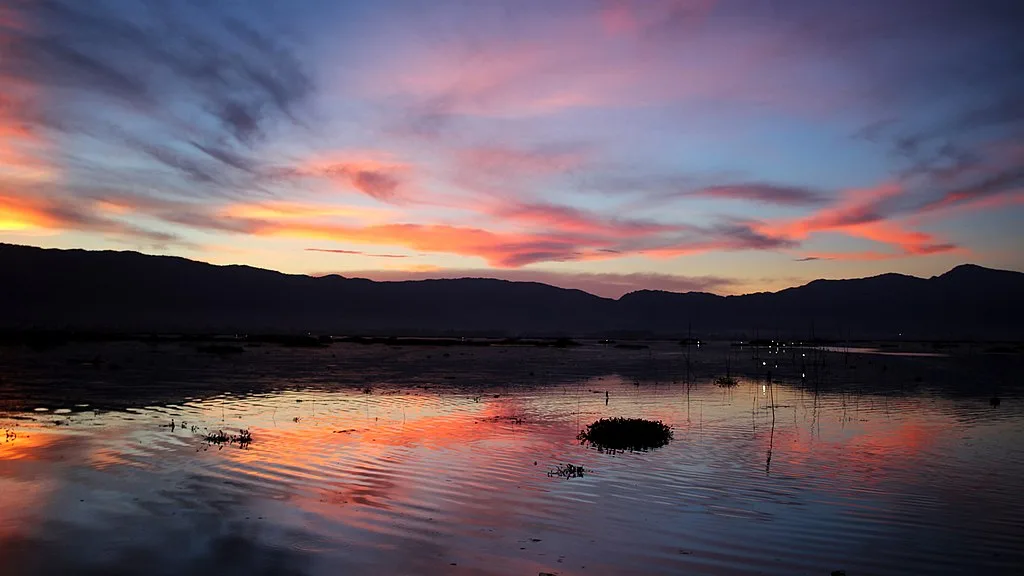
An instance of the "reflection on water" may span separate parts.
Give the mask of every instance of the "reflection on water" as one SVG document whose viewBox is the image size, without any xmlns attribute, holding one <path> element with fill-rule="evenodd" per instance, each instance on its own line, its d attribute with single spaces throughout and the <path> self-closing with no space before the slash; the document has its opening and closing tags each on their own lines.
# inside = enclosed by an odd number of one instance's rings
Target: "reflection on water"
<svg viewBox="0 0 1024 576">
<path fill-rule="evenodd" d="M 820 346 L 815 349 L 830 352 L 852 354 L 870 354 L 884 356 L 907 357 L 940 358 L 948 355 L 944 353 L 917 351 L 900 351 L 888 350 L 872 347 L 844 346 Z"/>
<path fill-rule="evenodd" d="M 425 389 L 383 382 L 357 388 L 294 387 L 244 395 L 224 393 L 107 413 L 79 406 L 66 413 L 20 411 L 0 414 L 0 483 L 0 574 L 115 573 L 202 574 L 738 574 L 810 574 L 1011 573 L 1024 564 L 1024 495 L 1018 490 L 1024 469 L 1024 415 L 1016 398 L 992 409 L 987 399 L 952 399 L 933 394 L 855 394 L 746 379 L 728 390 L 703 381 L 691 386 L 608 375 L 513 388 Z M 580 445 L 575 436 L 583 426 L 605 415 L 659 419 L 673 426 L 674 441 L 648 453 L 604 454 Z M 245 449 L 202 442 L 209 431 L 234 432 L 250 429 L 254 441 Z M 547 473 L 567 464 L 584 467 L 585 475 L 568 479 Z"/>
</svg>

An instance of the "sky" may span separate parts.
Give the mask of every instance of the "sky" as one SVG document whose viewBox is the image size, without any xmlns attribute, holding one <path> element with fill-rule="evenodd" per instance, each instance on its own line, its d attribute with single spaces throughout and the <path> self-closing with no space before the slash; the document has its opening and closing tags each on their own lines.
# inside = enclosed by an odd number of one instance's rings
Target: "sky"
<svg viewBox="0 0 1024 576">
<path fill-rule="evenodd" d="M 893 271 L 931 277 L 964 262 L 1024 271 L 1024 4 L 1016 0 L 862 0 L 856 3 L 816 0 L 380 0 L 0 0 L 0 242 L 48 247 L 131 250 L 300 273 L 395 279 L 477 276 L 546 282 L 614 297 L 635 289 L 698 290 L 725 294 L 775 290 L 820 278 L 860 277 Z"/>
</svg>

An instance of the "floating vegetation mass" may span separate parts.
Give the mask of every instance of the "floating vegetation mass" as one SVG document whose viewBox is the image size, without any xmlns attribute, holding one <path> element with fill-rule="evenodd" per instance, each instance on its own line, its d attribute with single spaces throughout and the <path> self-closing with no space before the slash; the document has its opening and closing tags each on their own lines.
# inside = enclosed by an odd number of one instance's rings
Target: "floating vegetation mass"
<svg viewBox="0 0 1024 576">
<path fill-rule="evenodd" d="M 643 451 L 661 447 L 669 443 L 673 436 L 671 428 L 660 421 L 637 418 L 603 418 L 587 426 L 577 437 L 581 443 L 587 443 L 601 450 L 614 451 Z"/>
</svg>

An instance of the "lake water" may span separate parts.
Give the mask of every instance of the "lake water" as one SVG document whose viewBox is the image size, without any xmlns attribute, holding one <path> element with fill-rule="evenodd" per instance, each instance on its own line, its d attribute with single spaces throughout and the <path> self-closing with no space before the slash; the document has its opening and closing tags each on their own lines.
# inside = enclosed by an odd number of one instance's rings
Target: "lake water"
<svg viewBox="0 0 1024 576">
<path fill-rule="evenodd" d="M 838 355 L 810 368 L 798 353 L 770 358 L 774 383 L 757 372 L 769 363 L 746 352 L 727 362 L 740 384 L 727 390 L 711 384 L 728 352 L 692 352 L 689 367 L 679 346 L 661 345 L 635 352 L 590 345 L 579 349 L 399 349 L 337 345 L 324 350 L 250 349 L 234 358 L 215 358 L 178 345 L 103 344 L 36 352 L 6 349 L 0 361 L 0 574 L 573 574 L 848 574 L 1019 574 L 1024 565 L 1024 405 L 1019 389 L 1020 357 L 963 359 L 964 370 L 925 357 L 845 364 Z M 674 440 L 664 448 L 642 453 L 602 453 L 575 440 L 580 428 L 605 415 L 660 419 L 673 427 Z M 235 435 L 242 428 L 252 432 L 252 444 L 210 445 L 202 436 L 218 429 Z M 548 471 L 567 463 L 585 467 L 583 478 L 552 477 Z"/>
</svg>

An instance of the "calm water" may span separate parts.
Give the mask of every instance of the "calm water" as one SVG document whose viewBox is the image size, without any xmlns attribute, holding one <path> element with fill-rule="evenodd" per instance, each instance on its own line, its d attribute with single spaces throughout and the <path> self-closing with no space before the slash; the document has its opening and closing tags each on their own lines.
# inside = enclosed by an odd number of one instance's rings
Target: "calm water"
<svg viewBox="0 0 1024 576">
<path fill-rule="evenodd" d="M 917 364 L 830 365 L 828 382 L 776 376 L 773 386 L 754 373 L 729 390 L 709 384 L 719 361 L 694 359 L 689 387 L 678 348 L 625 352 L 605 349 L 462 351 L 335 347 L 329 350 L 251 350 L 237 359 L 207 358 L 187 350 L 104 349 L 105 360 L 88 350 L 6 354 L 0 384 L 0 477 L 0 573 L 7 575 L 79 573 L 112 574 L 830 574 L 1015 574 L 1024 566 L 1024 408 L 1011 371 L 999 382 L 1000 406 L 990 405 L 991 376 L 977 395 L 936 382 L 934 359 L 893 359 Z M 574 437 L 582 426 L 602 416 L 638 416 L 663 420 L 675 429 L 671 445 L 648 453 L 605 454 L 579 445 Z M 207 431 L 250 429 L 252 445 L 211 446 L 201 439 Z M 586 468 L 583 478 L 550 477 L 548 471 L 567 462 Z M 730 362 L 730 371 L 763 364 L 747 357 Z M 133 389 L 141 405 L 116 404 Z M 1020 365 L 1013 359 L 999 373 Z"/>
</svg>

